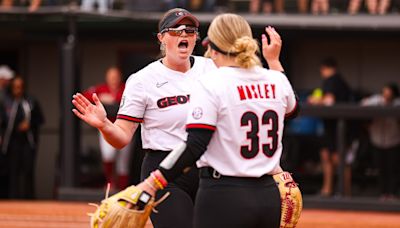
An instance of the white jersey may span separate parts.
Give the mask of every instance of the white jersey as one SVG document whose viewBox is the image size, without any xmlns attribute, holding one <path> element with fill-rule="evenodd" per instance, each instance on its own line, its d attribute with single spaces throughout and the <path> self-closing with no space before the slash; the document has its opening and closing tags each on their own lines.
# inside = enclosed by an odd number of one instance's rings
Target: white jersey
<svg viewBox="0 0 400 228">
<path fill-rule="evenodd" d="M 272 174 L 279 166 L 282 149 L 282 138 L 285 117 L 295 110 L 297 104 L 294 92 L 288 80 L 285 75 L 277 71 L 268 70 L 260 67 L 255 67 L 249 70 L 231 67 L 222 67 L 203 76 L 192 95 L 188 117 L 187 128 L 201 128 L 210 129 L 215 131 L 206 151 L 197 162 L 198 167 L 210 166 L 223 175 L 243 177 L 259 177 L 265 174 Z"/>
<path fill-rule="evenodd" d="M 190 95 L 193 86 L 199 77 L 203 75 L 207 72 L 216 68 L 212 60 L 201 57 L 194 57 L 194 63 L 190 70 L 185 73 L 175 71 L 168 68 L 159 61 L 155 61 L 136 73 L 130 76 L 127 82 L 119 109 L 117 118 L 137 122 L 142 124 L 141 134 L 142 138 L 143 148 L 147 149 L 168 151 L 173 149 L 181 142 L 186 140 L 187 134 L 185 128 L 186 119 L 189 106 Z"/>
</svg>

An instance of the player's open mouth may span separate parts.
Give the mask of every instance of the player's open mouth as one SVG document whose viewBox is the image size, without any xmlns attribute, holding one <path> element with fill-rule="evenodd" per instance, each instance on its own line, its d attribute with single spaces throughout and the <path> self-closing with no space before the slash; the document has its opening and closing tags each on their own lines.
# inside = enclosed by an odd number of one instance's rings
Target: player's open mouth
<svg viewBox="0 0 400 228">
<path fill-rule="evenodd" d="M 183 40 L 179 42 L 178 47 L 178 48 L 182 50 L 182 49 L 186 50 L 188 47 L 188 41 L 187 40 Z"/>
</svg>

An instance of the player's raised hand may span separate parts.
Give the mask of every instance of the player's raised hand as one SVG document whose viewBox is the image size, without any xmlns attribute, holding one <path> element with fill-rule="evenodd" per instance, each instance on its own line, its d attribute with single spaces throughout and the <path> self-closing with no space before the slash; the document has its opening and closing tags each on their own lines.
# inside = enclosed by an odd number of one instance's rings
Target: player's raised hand
<svg viewBox="0 0 400 228">
<path fill-rule="evenodd" d="M 271 69 L 280 71 L 284 71 L 282 66 L 281 65 L 279 60 L 281 48 L 282 46 L 282 41 L 280 36 L 273 27 L 269 26 L 265 28 L 265 30 L 269 37 L 269 43 L 266 34 L 262 34 L 262 52 L 264 57 Z"/>
<path fill-rule="evenodd" d="M 264 58 L 268 61 L 280 60 L 279 59 L 280 53 L 282 45 L 282 41 L 279 34 L 276 31 L 273 27 L 269 26 L 265 28 L 265 30 L 269 37 L 269 43 L 266 34 L 262 34 L 262 50 Z"/>
<path fill-rule="evenodd" d="M 87 123 L 92 126 L 99 129 L 105 126 L 107 119 L 107 114 L 104 107 L 101 103 L 98 97 L 95 93 L 92 96 L 93 100 L 96 104 L 93 104 L 85 97 L 80 93 L 76 93 L 73 97 L 73 98 L 72 102 L 76 109 L 72 110 L 74 114 Z"/>
</svg>

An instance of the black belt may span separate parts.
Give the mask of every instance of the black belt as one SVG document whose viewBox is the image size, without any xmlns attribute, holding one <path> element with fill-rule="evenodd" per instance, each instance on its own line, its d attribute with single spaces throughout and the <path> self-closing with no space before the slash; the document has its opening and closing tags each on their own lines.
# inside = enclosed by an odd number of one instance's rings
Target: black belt
<svg viewBox="0 0 400 228">
<path fill-rule="evenodd" d="M 208 178 L 219 179 L 229 177 L 227 176 L 221 175 L 220 173 L 211 167 L 201 167 L 200 170 L 199 175 L 200 173 L 200 178 Z"/>
<path fill-rule="evenodd" d="M 203 167 L 201 168 L 200 169 L 200 178 L 208 178 L 217 180 L 219 179 L 223 180 L 224 179 L 229 180 L 227 179 L 236 180 L 245 180 L 249 181 L 254 180 L 254 181 L 265 180 L 273 180 L 272 176 L 268 175 L 267 174 L 260 177 L 244 177 L 228 176 L 222 175 L 212 167 Z"/>
</svg>

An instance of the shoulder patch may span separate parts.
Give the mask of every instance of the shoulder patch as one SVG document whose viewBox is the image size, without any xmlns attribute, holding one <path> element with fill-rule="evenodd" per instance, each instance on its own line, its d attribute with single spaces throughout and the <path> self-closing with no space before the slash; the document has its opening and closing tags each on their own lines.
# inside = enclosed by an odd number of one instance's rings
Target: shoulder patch
<svg viewBox="0 0 400 228">
<path fill-rule="evenodd" d="M 202 108 L 201 107 L 197 107 L 193 109 L 192 114 L 193 118 L 197 120 L 201 118 L 202 118 L 203 112 Z"/>
</svg>

